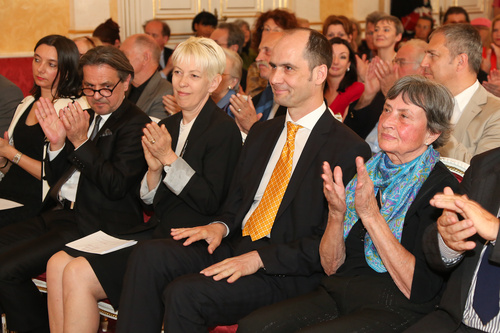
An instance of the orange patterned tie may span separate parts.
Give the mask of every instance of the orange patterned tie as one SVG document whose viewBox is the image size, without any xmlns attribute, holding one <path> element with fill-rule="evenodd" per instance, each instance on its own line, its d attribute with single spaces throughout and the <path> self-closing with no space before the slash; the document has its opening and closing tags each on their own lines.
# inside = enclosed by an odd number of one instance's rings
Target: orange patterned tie
<svg viewBox="0 0 500 333">
<path fill-rule="evenodd" d="M 250 235 L 253 241 L 260 239 L 270 233 L 279 207 L 289 182 L 291 176 L 293 157 L 295 146 L 295 137 L 298 130 L 301 126 L 293 124 L 292 122 L 287 122 L 287 140 L 279 159 L 274 169 L 268 184 L 261 200 L 259 204 L 248 220 L 243 230 L 243 236 Z"/>
</svg>

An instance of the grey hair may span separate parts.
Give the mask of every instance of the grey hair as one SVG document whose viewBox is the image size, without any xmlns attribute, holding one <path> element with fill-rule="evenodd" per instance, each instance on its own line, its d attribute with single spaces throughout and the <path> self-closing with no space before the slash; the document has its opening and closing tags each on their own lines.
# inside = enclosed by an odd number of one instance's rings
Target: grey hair
<svg viewBox="0 0 500 333">
<path fill-rule="evenodd" d="M 91 49 L 80 58 L 78 70 L 81 78 L 83 78 L 83 66 L 101 65 L 105 64 L 111 67 L 117 71 L 119 77 L 122 81 L 126 80 L 130 74 L 132 81 L 134 77 L 134 70 L 132 66 L 127 58 L 123 52 L 117 48 L 112 46 L 98 46 Z"/>
<path fill-rule="evenodd" d="M 482 58 L 482 40 L 476 28 L 469 24 L 448 24 L 438 28 L 430 35 L 429 39 L 440 33 L 444 35 L 445 39 L 445 47 L 449 50 L 451 59 L 453 59 L 460 54 L 465 53 L 467 56 L 470 70 L 477 74 L 480 69 Z"/>
<path fill-rule="evenodd" d="M 386 98 L 388 100 L 394 100 L 400 95 L 405 103 L 415 105 L 423 109 L 426 115 L 427 121 L 427 129 L 434 134 L 442 133 L 433 143 L 434 148 L 442 147 L 448 141 L 451 134 L 452 126 L 450 121 L 454 110 L 454 100 L 452 95 L 444 85 L 437 83 L 419 75 L 409 75 L 399 79 L 388 92 Z"/>
<path fill-rule="evenodd" d="M 238 79 L 238 83 L 236 85 L 233 89 L 238 92 L 242 74 L 243 61 L 239 55 L 239 54 L 229 49 L 223 48 L 223 50 L 226 56 L 226 60 L 230 60 L 232 63 L 232 65 L 230 69 L 230 73 L 231 77 L 236 78 Z"/>
</svg>

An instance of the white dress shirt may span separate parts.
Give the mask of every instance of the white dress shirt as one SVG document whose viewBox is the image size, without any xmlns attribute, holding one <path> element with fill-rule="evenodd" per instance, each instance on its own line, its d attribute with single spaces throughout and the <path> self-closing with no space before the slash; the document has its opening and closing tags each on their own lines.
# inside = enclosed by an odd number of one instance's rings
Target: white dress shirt
<svg viewBox="0 0 500 333">
<path fill-rule="evenodd" d="M 71 176 L 62 186 L 58 196 L 59 200 L 65 199 L 74 202 L 76 201 L 77 192 L 78 184 L 81 173 L 79 170 L 75 170 L 75 171 Z M 62 148 L 56 151 L 51 151 L 49 147 L 48 152 L 49 160 L 51 161 L 58 156 L 60 152 L 64 149 L 64 145 Z M 101 120 L 99 126 L 100 126 L 99 130 L 102 128 L 107 120 L 111 115 L 111 113 L 105 115 L 101 115 Z M 87 135 L 89 139 L 95 125 L 95 121 L 97 114 L 95 114 L 94 119 L 92 123 L 89 127 Z M 80 147 L 75 147 L 75 152 L 78 148 Z M 87 139 L 84 143 L 88 140 Z"/>
</svg>

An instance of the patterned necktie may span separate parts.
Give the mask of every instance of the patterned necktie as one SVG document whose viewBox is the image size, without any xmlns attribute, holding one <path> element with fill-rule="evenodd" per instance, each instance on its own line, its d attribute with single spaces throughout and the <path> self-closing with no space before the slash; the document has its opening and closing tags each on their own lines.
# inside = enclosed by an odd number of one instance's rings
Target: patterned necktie
<svg viewBox="0 0 500 333">
<path fill-rule="evenodd" d="M 270 233 L 279 207 L 288 185 L 289 180 L 291 176 L 293 157 L 295 146 L 295 136 L 300 126 L 287 121 L 287 140 L 265 190 L 262 198 L 259 204 L 248 220 L 243 230 L 243 236 L 251 236 L 252 241 L 260 239 Z"/>
<path fill-rule="evenodd" d="M 479 317 L 483 323 L 485 325 L 499 313 L 500 278 L 500 266 L 491 264 L 488 259 L 494 245 L 489 244 L 480 263 L 480 266 L 477 275 L 476 285 L 473 300 L 473 307 Z"/>
<path fill-rule="evenodd" d="M 91 142 L 96 136 L 99 130 L 99 126 L 102 119 L 103 118 L 99 115 L 97 115 L 95 119 L 95 122 L 94 127 L 91 134 L 90 138 Z"/>
</svg>

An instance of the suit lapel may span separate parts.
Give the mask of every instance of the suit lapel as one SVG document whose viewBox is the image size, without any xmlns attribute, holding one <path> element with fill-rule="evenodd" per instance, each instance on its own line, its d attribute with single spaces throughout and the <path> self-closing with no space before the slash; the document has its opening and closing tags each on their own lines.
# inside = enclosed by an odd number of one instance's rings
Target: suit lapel
<svg viewBox="0 0 500 333">
<path fill-rule="evenodd" d="M 311 132 L 290 180 L 276 216 L 277 220 L 283 211 L 285 211 L 288 206 L 292 201 L 295 196 L 296 191 L 299 189 L 301 182 L 304 178 L 305 174 L 313 167 L 321 168 L 321 165 L 314 166 L 312 164 L 318 161 L 314 158 L 318 153 L 328 138 L 328 135 L 331 130 L 332 121 L 336 121 L 326 109 L 323 114 L 317 122 Z"/>
<path fill-rule="evenodd" d="M 496 216 L 498 212 L 500 201 L 500 180 L 498 176 L 500 173 L 500 165 L 497 164 L 490 173 L 487 174 L 479 180 L 478 187 L 479 191 L 476 200 L 481 203 L 481 205 L 491 213 Z"/>
<path fill-rule="evenodd" d="M 473 95 L 471 99 L 464 109 L 461 116 L 454 129 L 453 134 L 459 142 L 463 142 L 464 138 L 467 133 L 467 128 L 476 115 L 482 111 L 482 105 L 486 104 L 487 100 L 487 92 L 481 85 L 477 90 Z"/>
<path fill-rule="evenodd" d="M 110 133 L 105 136 L 110 135 L 112 135 L 116 125 L 120 123 L 123 114 L 128 108 L 131 103 L 126 99 L 124 99 L 124 100 L 118 109 L 111 113 L 109 117 L 103 125 L 96 136 L 93 141 L 97 143 L 103 134 L 108 133 Z M 93 116 L 90 121 L 91 124 L 93 120 Z"/>
<path fill-rule="evenodd" d="M 189 154 L 192 150 L 193 145 L 199 140 L 203 140 L 203 135 L 201 134 L 206 131 L 210 124 L 210 120 L 217 107 L 211 98 L 209 98 L 195 120 L 193 125 L 186 140 L 186 143 L 184 155 Z"/>
</svg>

